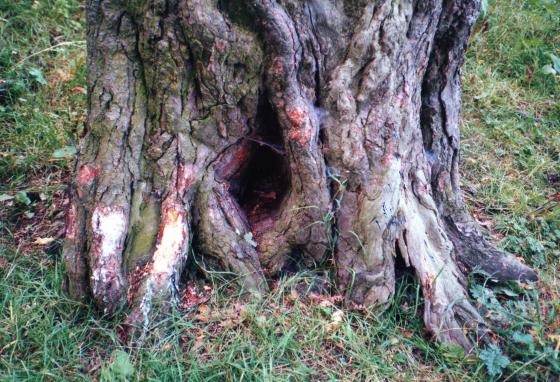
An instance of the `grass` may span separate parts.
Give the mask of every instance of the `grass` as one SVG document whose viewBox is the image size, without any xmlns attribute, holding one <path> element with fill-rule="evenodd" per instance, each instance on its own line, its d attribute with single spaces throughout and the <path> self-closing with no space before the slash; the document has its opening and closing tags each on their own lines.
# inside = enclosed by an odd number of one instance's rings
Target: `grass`
<svg viewBox="0 0 560 382">
<path fill-rule="evenodd" d="M 560 208 L 540 217 L 533 214 L 552 195 L 558 193 L 560 185 L 560 85 L 559 77 L 543 74 L 542 67 L 550 62 L 547 53 L 560 54 L 560 6 L 557 2 L 525 1 L 515 3 L 515 10 L 505 6 L 494 6 L 485 21 L 478 26 L 466 65 L 464 78 L 465 90 L 464 124 L 463 133 L 464 180 L 473 192 L 474 205 L 482 206 L 482 212 L 491 217 L 495 230 L 504 235 L 503 245 L 507 250 L 523 256 L 536 267 L 552 272 L 557 266 L 560 245 Z M 552 278 L 550 284 L 556 284 Z"/>
<path fill-rule="evenodd" d="M 560 283 L 556 274 L 560 244 L 560 208 L 541 208 L 560 188 L 560 77 L 543 73 L 542 67 L 550 62 L 549 52 L 560 57 L 560 6 L 556 0 L 490 0 L 487 14 L 479 21 L 472 39 L 464 71 L 463 182 L 473 214 L 500 239 L 500 245 L 538 269 L 542 279 L 537 286 L 501 285 L 494 289 L 472 282 L 471 293 L 491 323 L 489 329 L 496 345 L 466 359 L 458 349 L 431 342 L 423 333 L 421 292 L 411 277 L 400 279 L 396 299 L 388 310 L 380 315 L 340 312 L 328 298 L 312 295 L 299 299 L 299 286 L 309 278 L 306 274 L 283 279 L 263 302 L 246 302 L 226 287 L 213 291 L 209 301 L 194 309 L 175 312 L 159 324 L 138 350 L 129 354 L 118 339 L 119 322 L 103 319 L 93 308 L 70 301 L 60 291 L 62 274 L 59 243 L 62 214 L 65 205 L 64 182 L 71 160 L 57 150 L 74 145 L 80 133 L 85 108 L 85 67 L 84 32 L 81 2 L 70 0 L 0 2 L 0 200 L 0 251 L 0 381 L 17 380 L 348 380 L 462 380 L 557 380 L 560 373 L 558 350 L 560 346 Z"/>
<path fill-rule="evenodd" d="M 84 29 L 79 2 L 76 0 L 4 1 L 0 6 L 0 66 L 1 70 L 0 97 L 0 120 L 2 124 L 0 131 L 0 188 L 26 187 L 28 176 L 59 168 L 65 168 L 66 163 L 58 163 L 52 157 L 52 153 L 74 141 L 82 123 L 85 97 L 84 92 L 86 71 L 83 35 Z"/>
</svg>

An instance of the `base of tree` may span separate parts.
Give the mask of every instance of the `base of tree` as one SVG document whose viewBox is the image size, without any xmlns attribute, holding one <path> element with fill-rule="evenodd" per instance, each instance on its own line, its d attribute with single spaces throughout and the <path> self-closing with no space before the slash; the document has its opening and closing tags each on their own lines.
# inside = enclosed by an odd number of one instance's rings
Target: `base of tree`
<svg viewBox="0 0 560 382">
<path fill-rule="evenodd" d="M 77 165 L 64 249 L 68 292 L 76 298 L 92 298 L 106 314 L 112 314 L 125 302 L 128 306 L 127 326 L 135 333 L 145 332 L 154 311 L 176 299 L 181 278 L 190 253 L 197 253 L 211 269 L 219 268 L 236 278 L 243 288 L 257 297 L 268 291 L 267 280 L 296 262 L 309 270 L 331 258 L 335 271 L 335 282 L 349 306 L 381 309 L 389 304 L 395 292 L 395 259 L 412 268 L 423 289 L 425 327 L 439 340 L 470 347 L 466 328 L 484 322 L 468 299 L 465 275 L 477 268 L 500 280 L 536 280 L 535 273 L 516 259 L 496 249 L 484 236 L 465 206 L 459 185 L 460 67 L 469 33 L 478 13 L 478 1 L 297 1 L 145 1 L 126 6 L 91 0 L 88 8 L 89 113 Z"/>
</svg>

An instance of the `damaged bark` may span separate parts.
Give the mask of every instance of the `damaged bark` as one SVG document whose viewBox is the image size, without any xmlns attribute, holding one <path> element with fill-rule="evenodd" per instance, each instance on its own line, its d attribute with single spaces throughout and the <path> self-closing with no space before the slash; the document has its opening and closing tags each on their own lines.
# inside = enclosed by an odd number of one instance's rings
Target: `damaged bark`
<svg viewBox="0 0 560 382">
<path fill-rule="evenodd" d="M 88 114 L 75 174 L 64 249 L 67 292 L 76 299 L 93 298 L 97 306 L 109 315 L 127 303 L 127 323 L 133 332 L 144 334 L 155 311 L 174 302 L 190 252 L 234 276 L 243 288 L 257 296 L 268 291 L 267 280 L 295 263 L 310 269 L 334 255 L 336 283 L 350 307 L 384 308 L 391 300 L 395 289 L 395 260 L 398 256 L 414 271 L 424 291 L 426 327 L 438 340 L 457 343 L 469 349 L 468 326 L 483 322 L 468 298 L 465 275 L 477 267 L 500 280 L 536 280 L 535 272 L 494 247 L 468 212 L 459 185 L 460 68 L 469 34 L 479 11 L 479 0 L 381 0 L 375 1 L 297 0 L 143 0 L 134 2 L 89 0 L 87 6 L 88 32 Z"/>
</svg>

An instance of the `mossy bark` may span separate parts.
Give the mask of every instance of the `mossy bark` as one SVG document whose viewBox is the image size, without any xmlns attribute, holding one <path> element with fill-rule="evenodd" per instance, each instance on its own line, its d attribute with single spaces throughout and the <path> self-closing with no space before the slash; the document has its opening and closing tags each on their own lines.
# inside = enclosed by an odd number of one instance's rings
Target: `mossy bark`
<svg viewBox="0 0 560 382">
<path fill-rule="evenodd" d="M 481 319 L 468 300 L 464 275 L 477 266 L 500 279 L 535 280 L 534 272 L 510 256 L 495 249 L 465 208 L 459 184 L 460 69 L 469 34 L 478 14 L 479 0 L 377 0 L 280 0 L 137 0 L 132 2 L 88 0 L 87 8 L 88 30 L 88 117 L 75 172 L 65 245 L 66 290 L 77 299 L 93 298 L 102 311 L 111 314 L 127 302 L 129 327 L 144 331 L 155 307 L 173 301 L 189 254 L 193 251 L 237 276 L 242 286 L 257 295 L 267 291 L 267 280 L 294 261 L 311 268 L 333 253 L 337 286 L 346 296 L 349 306 L 383 307 L 394 297 L 396 256 L 414 269 L 424 292 L 426 326 L 438 339 L 470 347 L 464 327 Z"/>
</svg>

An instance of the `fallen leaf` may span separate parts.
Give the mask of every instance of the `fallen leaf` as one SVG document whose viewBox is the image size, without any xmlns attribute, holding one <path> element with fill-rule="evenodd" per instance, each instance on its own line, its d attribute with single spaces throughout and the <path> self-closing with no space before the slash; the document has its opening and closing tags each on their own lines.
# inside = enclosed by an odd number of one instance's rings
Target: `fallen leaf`
<svg viewBox="0 0 560 382">
<path fill-rule="evenodd" d="M 556 343 L 555 352 L 558 352 L 560 349 L 560 335 L 549 335 L 548 338 L 552 341 Z"/>
<path fill-rule="evenodd" d="M 86 92 L 85 88 L 81 87 L 75 87 L 71 89 L 72 94 L 73 93 L 80 94 L 86 94 Z"/>
<path fill-rule="evenodd" d="M 228 319 L 219 323 L 219 326 L 227 329 L 233 327 L 235 324 L 233 320 L 232 319 Z"/>
<path fill-rule="evenodd" d="M 194 316 L 195 320 L 202 322 L 208 322 L 211 317 L 212 316 L 208 314 L 209 312 L 209 307 L 206 305 L 200 305 L 197 310 L 199 314 L 198 313 L 195 317 Z"/>
<path fill-rule="evenodd" d="M 336 331 L 342 324 L 344 320 L 344 312 L 341 310 L 335 310 L 331 316 L 331 320 L 332 321 L 327 324 L 327 332 L 332 333 Z"/>
<path fill-rule="evenodd" d="M 299 293 L 294 289 L 293 288 L 290 292 L 289 296 L 288 296 L 290 301 L 293 302 L 294 302 L 300 299 Z"/>
<path fill-rule="evenodd" d="M 401 333 L 404 337 L 409 339 L 413 337 L 415 333 L 410 330 L 405 329 L 401 331 Z"/>
<path fill-rule="evenodd" d="M 256 317 L 256 323 L 259 328 L 265 328 L 267 323 L 267 319 L 264 315 L 260 315 Z"/>
<path fill-rule="evenodd" d="M 22 204 L 26 205 L 30 205 L 32 202 L 30 198 L 28 197 L 27 193 L 23 191 L 20 191 L 16 193 L 16 198 L 15 196 L 16 201 Z"/>
<path fill-rule="evenodd" d="M 34 242 L 34 244 L 39 245 L 47 245 L 53 242 L 55 239 L 51 237 L 47 237 L 45 238 L 37 238 Z"/>
<path fill-rule="evenodd" d="M 198 307 L 198 312 L 202 314 L 207 313 L 209 309 L 208 305 L 202 305 Z"/>
<path fill-rule="evenodd" d="M 199 314 L 194 317 L 196 321 L 204 322 L 208 322 L 210 317 L 208 315 L 204 314 Z"/>
<path fill-rule="evenodd" d="M 190 349 L 191 352 L 196 352 L 203 348 L 205 340 L 205 337 L 203 333 L 199 335 L 198 335 L 195 340 L 191 348 Z"/>
<path fill-rule="evenodd" d="M 52 83 L 57 84 L 57 83 L 66 82 L 72 79 L 73 78 L 72 74 L 65 71 L 61 69 L 57 69 L 52 73 L 50 74 L 49 79 L 50 79 Z"/>
<path fill-rule="evenodd" d="M 42 85 L 46 85 L 48 83 L 43 74 L 41 70 L 36 68 L 33 68 L 28 71 L 28 72 L 34 80 L 38 83 Z"/>
</svg>

